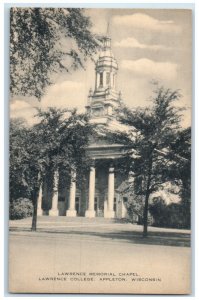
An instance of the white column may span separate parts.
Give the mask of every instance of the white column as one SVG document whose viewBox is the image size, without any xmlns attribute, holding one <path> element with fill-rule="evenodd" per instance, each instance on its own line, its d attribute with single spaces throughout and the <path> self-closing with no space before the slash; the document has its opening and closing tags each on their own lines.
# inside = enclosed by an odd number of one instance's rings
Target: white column
<svg viewBox="0 0 199 300">
<path fill-rule="evenodd" d="M 90 167 L 89 185 L 89 196 L 88 209 L 85 214 L 85 216 L 91 218 L 95 217 L 94 205 L 95 191 L 95 167 L 93 166 Z"/>
<path fill-rule="evenodd" d="M 52 207 L 50 211 L 49 209 L 49 215 L 52 216 L 59 216 L 58 203 L 58 190 L 59 174 L 57 170 L 54 175 L 54 187 L 52 201 Z"/>
<path fill-rule="evenodd" d="M 114 167 L 112 166 L 109 167 L 108 182 L 108 208 L 107 213 L 105 217 L 108 218 L 113 218 L 115 217 L 115 213 L 113 209 L 114 205 Z"/>
<path fill-rule="evenodd" d="M 37 216 L 42 216 L 43 215 L 42 204 L 42 183 L 40 186 L 38 198 L 37 209 Z"/>
<path fill-rule="evenodd" d="M 76 188 L 76 173 L 74 169 L 71 172 L 71 182 L 70 186 L 69 201 L 69 206 L 67 211 L 66 212 L 66 216 L 75 217 L 76 217 L 77 213 L 75 209 L 75 204 Z"/>
</svg>

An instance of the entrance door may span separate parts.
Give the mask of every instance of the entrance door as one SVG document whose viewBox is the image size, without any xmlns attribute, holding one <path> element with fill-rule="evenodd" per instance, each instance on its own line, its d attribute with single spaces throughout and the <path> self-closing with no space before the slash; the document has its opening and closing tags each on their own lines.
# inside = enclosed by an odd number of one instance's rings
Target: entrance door
<svg viewBox="0 0 199 300">
<path fill-rule="evenodd" d="M 94 204 L 94 209 L 96 213 L 96 216 L 99 208 L 98 201 L 98 197 L 95 197 Z"/>
<path fill-rule="evenodd" d="M 78 216 L 79 214 L 80 216 L 80 197 L 75 197 L 75 208 Z"/>
<path fill-rule="evenodd" d="M 94 208 L 94 209 L 96 213 L 96 217 L 104 217 L 104 207 L 103 202 L 101 202 L 99 197 L 95 197 Z"/>
</svg>

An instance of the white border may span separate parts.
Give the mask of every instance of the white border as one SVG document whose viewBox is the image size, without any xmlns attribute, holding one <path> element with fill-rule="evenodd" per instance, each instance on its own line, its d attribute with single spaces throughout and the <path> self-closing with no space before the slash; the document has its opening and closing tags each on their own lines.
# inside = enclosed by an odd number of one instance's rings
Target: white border
<svg viewBox="0 0 199 300">
<path fill-rule="evenodd" d="M 102 1 L 93 1 L 89 0 L 85 1 L 78 0 L 64 1 L 60 0 L 58 4 L 54 0 L 32 1 L 16 1 L 1 0 L 0 5 L 0 33 L 1 41 L 4 40 L 4 4 L 7 4 L 11 6 L 15 5 L 28 6 L 32 5 L 45 6 L 50 6 L 47 4 L 64 6 L 71 5 L 69 6 L 100 7 L 122 7 L 127 5 L 138 8 L 176 8 L 174 7 L 182 8 L 189 4 L 195 4 L 195 72 L 195 81 L 198 80 L 198 57 L 197 53 L 199 53 L 198 42 L 199 29 L 198 19 L 199 5 L 199 1 L 177 1 L 179 0 L 171 1 L 171 0 L 166 3 L 162 1 L 141 1 L 141 3 L 129 0 L 125 0 L 125 3 L 116 0 Z M 193 237 L 195 252 L 195 273 L 196 279 L 195 290 L 195 294 L 186 297 L 199 299 L 198 277 L 198 270 L 199 260 L 197 256 L 199 252 L 198 239 L 199 234 L 198 229 L 199 225 L 197 212 L 199 212 L 198 205 L 198 190 L 199 182 L 198 184 L 199 172 L 199 160 L 197 154 L 199 151 L 199 141 L 197 129 L 198 129 L 198 100 L 198 87 L 196 83 L 195 84 L 195 103 L 195 108 L 193 112 L 193 117 L 195 132 L 192 140 L 194 160 L 193 165 L 193 173 L 192 177 L 193 189 L 193 196 L 195 199 L 194 211 L 191 212 L 196 215 L 194 222 Z M 4 251 L 3 247 L 4 243 L 4 226 L 7 226 L 3 217 L 4 213 L 4 198 L 7 192 L 4 189 L 5 185 L 4 185 L 6 170 L 3 169 L 5 158 L 7 162 L 8 155 L 7 148 L 4 154 L 4 142 L 0 149 L 0 154 L 1 160 L 0 165 L 1 172 L 0 189 L 1 193 L 0 204 L 0 213 L 1 211 L 0 224 L 1 232 L 0 236 L 1 240 L 0 257 L 0 298 L 2 299 L 6 297 L 13 299 L 18 295 L 4 295 L 4 272 L 3 265 L 7 258 L 7 252 L 4 257 Z M 0 134 L 3 143 L 5 130 L 4 125 L 4 112 L 5 114 L 4 105 L 4 62 L 4 43 L 1 42 L 0 53 L 0 64 L 1 68 L 0 72 L 1 76 L 0 81 L 0 86 L 1 97 L 0 106 L 1 104 L 0 113 L 0 120 L 1 124 L 0 129 Z M 54 299 L 58 299 L 63 296 L 72 299 L 72 298 L 93 297 L 94 296 L 71 296 L 65 295 L 55 296 L 35 295 L 38 299 L 42 299 L 44 297 L 53 297 Z M 113 296 L 122 299 L 129 297 L 141 299 L 150 298 L 162 298 L 162 296 L 117 296 Z M 164 298 L 170 299 L 183 298 L 185 296 L 164 296 Z M 28 299 L 35 296 L 33 295 L 26 295 L 20 296 L 18 298 Z M 97 298 L 106 298 L 112 296 L 97 296 Z M 5 64 L 5 68 L 9 68 L 7 64 Z M 6 135 L 4 139 L 8 139 Z M 193 100 L 194 98 L 194 92 L 193 94 Z"/>
</svg>

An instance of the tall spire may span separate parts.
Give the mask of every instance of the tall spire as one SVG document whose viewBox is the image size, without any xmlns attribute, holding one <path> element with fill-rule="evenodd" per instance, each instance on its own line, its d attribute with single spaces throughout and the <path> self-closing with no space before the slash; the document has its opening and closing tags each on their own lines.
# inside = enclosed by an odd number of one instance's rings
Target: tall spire
<svg viewBox="0 0 199 300">
<path fill-rule="evenodd" d="M 106 34 L 103 38 L 102 40 L 103 44 L 103 51 L 109 50 L 110 52 L 110 54 L 105 56 L 113 56 L 111 49 L 111 40 L 109 32 L 110 28 L 110 23 L 108 19 L 107 23 L 107 27 Z"/>
<path fill-rule="evenodd" d="M 116 90 L 116 81 L 118 66 L 117 62 L 112 52 L 111 47 L 111 39 L 108 35 L 109 29 L 109 21 L 107 27 L 107 35 L 103 37 L 103 45 L 97 61 L 95 71 L 96 71 L 95 82 L 95 87 L 94 92 L 89 92 L 88 100 L 87 111 L 91 116 L 93 120 L 97 120 L 101 122 L 103 120 L 107 120 L 115 117 L 115 110 L 120 104 L 121 97 Z"/>
</svg>

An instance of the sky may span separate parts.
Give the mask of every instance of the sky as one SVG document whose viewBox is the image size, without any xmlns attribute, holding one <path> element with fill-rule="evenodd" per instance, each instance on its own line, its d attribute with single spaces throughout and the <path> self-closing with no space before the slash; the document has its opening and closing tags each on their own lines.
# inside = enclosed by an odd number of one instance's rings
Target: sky
<svg viewBox="0 0 199 300">
<path fill-rule="evenodd" d="M 107 30 L 107 26 L 109 23 L 109 34 L 112 40 L 112 50 L 117 61 L 119 69 L 117 76 L 117 90 L 122 92 L 123 103 L 132 108 L 149 106 L 154 87 L 151 83 L 154 79 L 167 88 L 175 89 L 179 89 L 182 96 L 177 106 L 186 107 L 182 120 L 182 126 L 185 127 L 191 125 L 192 76 L 192 22 L 190 10 L 168 9 L 86 9 L 84 14 L 90 17 L 93 24 L 92 31 L 97 34 L 106 34 Z M 26 119 L 29 124 L 33 124 L 37 120 L 33 117 L 36 111 L 34 107 L 37 106 L 45 109 L 49 106 L 65 108 L 77 107 L 80 112 L 83 112 L 87 101 L 88 92 L 90 88 L 94 89 L 95 73 L 95 69 L 94 62 L 88 60 L 85 65 L 86 70 L 80 69 L 70 74 L 57 74 L 54 80 L 54 84 L 50 86 L 40 102 L 33 98 L 14 96 L 10 103 L 10 113 L 11 117 L 22 117 Z"/>
</svg>

